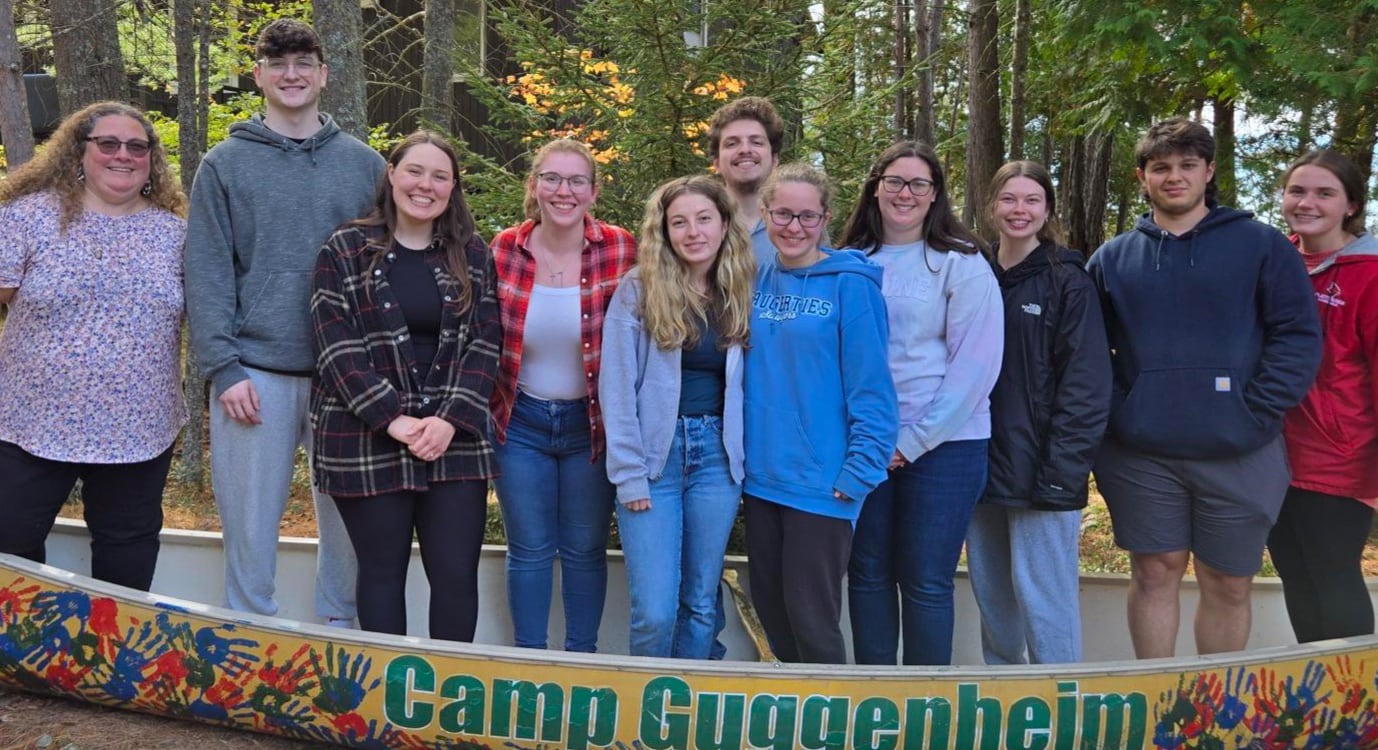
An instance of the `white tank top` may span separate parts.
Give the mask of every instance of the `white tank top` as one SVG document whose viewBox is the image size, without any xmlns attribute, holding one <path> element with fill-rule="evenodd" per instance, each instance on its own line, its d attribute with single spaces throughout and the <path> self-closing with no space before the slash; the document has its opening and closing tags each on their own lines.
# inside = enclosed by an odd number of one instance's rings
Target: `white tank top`
<svg viewBox="0 0 1378 750">
<path fill-rule="evenodd" d="M 578 400 L 587 396 L 583 364 L 580 319 L 580 286 L 554 288 L 534 284 L 524 324 L 521 361 L 518 373 L 518 386 L 521 391 L 542 400 Z"/>
</svg>

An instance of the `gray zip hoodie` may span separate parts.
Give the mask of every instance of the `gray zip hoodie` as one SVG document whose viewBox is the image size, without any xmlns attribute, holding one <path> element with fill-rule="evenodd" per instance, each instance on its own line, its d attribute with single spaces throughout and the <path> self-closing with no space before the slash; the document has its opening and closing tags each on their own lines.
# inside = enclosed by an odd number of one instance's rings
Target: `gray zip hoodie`
<svg viewBox="0 0 1378 750">
<path fill-rule="evenodd" d="M 199 166 L 193 185 L 185 248 L 185 288 L 191 344 L 205 373 L 219 392 L 248 377 L 244 366 L 309 376 L 314 368 L 309 304 L 312 270 L 320 248 L 339 224 L 367 213 L 386 162 L 375 150 L 340 130 L 329 115 L 321 114 L 322 128 L 300 144 L 268 128 L 260 115 L 231 126 L 230 137 L 209 151 Z"/>
</svg>

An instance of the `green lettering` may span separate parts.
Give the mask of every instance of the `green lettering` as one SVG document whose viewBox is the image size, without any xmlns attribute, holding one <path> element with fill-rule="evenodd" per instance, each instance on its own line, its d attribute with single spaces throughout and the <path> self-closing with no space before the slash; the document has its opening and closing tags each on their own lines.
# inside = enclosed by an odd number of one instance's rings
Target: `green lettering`
<svg viewBox="0 0 1378 750">
<path fill-rule="evenodd" d="M 1058 696 L 1056 700 L 1057 710 L 1056 750 L 1074 750 L 1076 738 L 1077 722 L 1077 701 L 1079 685 L 1076 681 L 1062 682 L 1057 683 Z"/>
<path fill-rule="evenodd" d="M 904 750 L 929 750 L 948 747 L 952 712 L 951 703 L 944 697 L 927 697 L 906 700 L 905 737 Z M 923 741 L 928 733 L 928 743 Z"/>
<path fill-rule="evenodd" d="M 412 693 L 434 693 L 436 676 L 433 666 L 419 656 L 405 655 L 393 659 L 387 666 L 384 680 L 386 687 L 384 709 L 386 719 L 393 724 L 404 729 L 422 729 L 430 724 L 434 716 L 434 705 L 413 697 Z"/>
<path fill-rule="evenodd" d="M 1000 731 L 1002 712 L 1002 707 L 999 700 L 993 697 L 979 697 L 979 684 L 963 683 L 958 685 L 958 714 L 956 744 L 960 747 L 984 750 L 999 750 L 1001 736 Z"/>
<path fill-rule="evenodd" d="M 689 718 L 685 711 L 670 712 L 670 708 L 687 709 L 692 705 L 692 697 L 688 684 L 676 677 L 660 676 L 649 681 L 643 691 L 639 738 L 648 750 L 668 750 L 672 748 L 688 748 Z"/>
<path fill-rule="evenodd" d="M 1147 699 L 1142 693 L 1132 692 L 1125 696 L 1117 693 L 1095 694 L 1083 694 L 1082 699 L 1082 724 L 1081 747 L 1087 750 L 1118 750 L 1122 748 L 1137 748 L 1143 745 L 1147 724 Z M 1104 719 L 1104 732 L 1100 729 Z"/>
<path fill-rule="evenodd" d="M 742 745 L 745 708 L 745 694 L 723 694 L 708 692 L 699 695 L 696 713 L 697 718 L 694 736 L 694 747 L 698 750 L 738 750 Z"/>
<path fill-rule="evenodd" d="M 805 699 L 801 713 L 799 746 L 807 750 L 841 749 L 847 747 L 847 729 L 850 705 L 850 699 L 846 697 L 834 697 L 815 695 Z"/>
<path fill-rule="evenodd" d="M 856 750 L 893 750 L 897 747 L 900 728 L 900 719 L 898 707 L 888 699 L 876 697 L 863 699 L 857 706 L 853 731 L 853 745 Z"/>
<path fill-rule="evenodd" d="M 1006 733 L 1006 750 L 1044 750 L 1048 747 L 1051 722 L 1051 714 L 1049 706 L 1042 699 L 1035 697 L 1026 697 L 1016 701 L 1010 708 Z"/>
<path fill-rule="evenodd" d="M 748 741 L 751 746 L 757 748 L 774 748 L 778 750 L 790 750 L 794 744 L 798 697 L 790 695 L 780 696 L 761 694 L 752 699 L 749 710 L 748 731 Z"/>
<path fill-rule="evenodd" d="M 618 698 L 616 692 L 610 688 L 594 688 L 574 685 L 571 690 L 569 718 L 569 735 L 568 746 L 569 750 L 583 750 L 591 744 L 597 746 L 605 746 L 611 744 L 614 739 Z"/>
<path fill-rule="evenodd" d="M 442 707 L 439 719 L 441 729 L 446 732 L 479 735 L 485 734 L 483 725 L 486 689 L 481 681 L 471 675 L 455 675 L 446 679 L 442 684 L 440 695 L 445 698 L 454 699 Z"/>
<path fill-rule="evenodd" d="M 512 737 L 518 739 L 550 741 L 561 741 L 563 722 L 564 694 L 562 686 L 556 683 L 544 683 L 539 685 L 527 680 L 496 679 L 493 683 L 493 702 L 490 726 L 492 735 L 496 737 Z M 541 716 L 539 738 L 536 724 L 538 712 Z M 514 727 L 512 711 L 516 702 L 516 718 Z"/>
</svg>

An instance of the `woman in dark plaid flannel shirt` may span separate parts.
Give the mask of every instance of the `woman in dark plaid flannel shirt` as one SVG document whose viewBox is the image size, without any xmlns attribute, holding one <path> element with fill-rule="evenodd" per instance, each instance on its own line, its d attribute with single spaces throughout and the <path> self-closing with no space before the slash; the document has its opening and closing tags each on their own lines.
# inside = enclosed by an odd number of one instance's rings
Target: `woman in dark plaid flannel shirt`
<svg viewBox="0 0 1378 750">
<path fill-rule="evenodd" d="M 429 635 L 436 638 L 471 642 L 477 621 L 477 570 L 486 517 L 488 480 L 495 475 L 492 447 L 488 439 L 489 401 L 497 372 L 501 333 L 494 266 L 462 195 L 454 149 L 438 134 L 420 130 L 404 139 L 391 153 L 373 212 L 336 230 L 318 257 L 311 303 L 317 358 L 311 405 L 314 439 L 314 473 L 320 489 L 335 499 L 358 557 L 358 618 L 364 630 L 402 634 L 406 632 L 405 580 L 414 531 L 431 587 Z"/>
</svg>

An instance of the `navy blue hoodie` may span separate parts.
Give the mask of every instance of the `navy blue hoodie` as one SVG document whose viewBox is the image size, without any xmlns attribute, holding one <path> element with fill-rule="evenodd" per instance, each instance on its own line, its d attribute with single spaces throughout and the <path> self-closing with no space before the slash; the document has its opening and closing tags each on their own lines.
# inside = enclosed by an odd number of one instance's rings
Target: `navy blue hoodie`
<svg viewBox="0 0 1378 750">
<path fill-rule="evenodd" d="M 1109 241 L 1094 254 L 1087 267 L 1100 293 L 1112 355 L 1115 382 L 1109 433 L 1128 446 L 1151 454 L 1185 458 L 1224 458 L 1244 455 L 1261 447 L 1280 434 L 1282 413 L 1299 403 L 1316 375 L 1321 355 L 1321 336 L 1312 290 L 1304 265 L 1294 247 L 1276 229 L 1252 220 L 1252 213 L 1215 206 L 1193 229 L 1178 237 L 1155 225 L 1146 214 L 1132 230 Z"/>
</svg>

